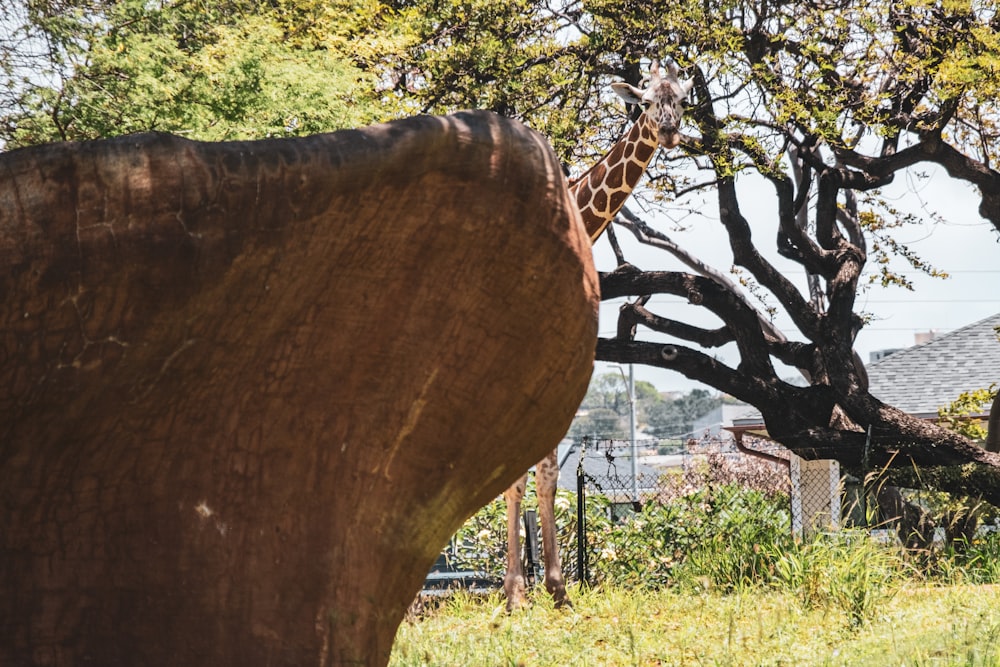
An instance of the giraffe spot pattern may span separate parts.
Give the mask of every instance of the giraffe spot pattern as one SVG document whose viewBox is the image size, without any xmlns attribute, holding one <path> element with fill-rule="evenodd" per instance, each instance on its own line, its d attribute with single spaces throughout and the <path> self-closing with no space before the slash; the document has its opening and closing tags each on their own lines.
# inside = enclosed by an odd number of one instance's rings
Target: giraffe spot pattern
<svg viewBox="0 0 1000 667">
<path fill-rule="evenodd" d="M 607 193 L 602 187 L 595 192 L 592 200 L 594 208 L 601 212 L 607 211 L 608 199 Z"/>
<path fill-rule="evenodd" d="M 644 164 L 647 164 L 651 158 L 656 148 L 656 144 L 641 143 L 636 145 L 636 159 L 640 161 Z"/>
<path fill-rule="evenodd" d="M 619 189 L 624 185 L 625 163 L 618 163 L 610 171 L 606 180 L 607 187 L 614 189 Z"/>
<path fill-rule="evenodd" d="M 607 170 L 606 166 L 603 164 L 599 164 L 590 172 L 589 183 L 591 188 L 595 189 L 600 187 L 604 181 Z"/>
<path fill-rule="evenodd" d="M 619 211 L 624 202 L 630 195 L 630 190 L 619 190 L 612 193 L 610 198 L 611 210 L 615 211 Z"/>
<path fill-rule="evenodd" d="M 622 161 L 626 151 L 631 145 L 620 142 L 615 145 L 604 162 L 606 164 L 617 164 Z"/>
<path fill-rule="evenodd" d="M 630 162 L 625 165 L 625 177 L 629 183 L 636 184 L 643 174 L 645 169 L 642 163 L 635 162 Z"/>
</svg>

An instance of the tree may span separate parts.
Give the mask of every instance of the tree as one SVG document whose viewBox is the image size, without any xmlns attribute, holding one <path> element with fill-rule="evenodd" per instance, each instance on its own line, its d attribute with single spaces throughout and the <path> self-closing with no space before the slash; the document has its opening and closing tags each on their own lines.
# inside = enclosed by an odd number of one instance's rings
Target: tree
<svg viewBox="0 0 1000 667">
<path fill-rule="evenodd" d="M 597 359 L 667 367 L 760 408 L 771 436 L 805 457 L 833 457 L 851 469 L 863 462 L 906 470 L 914 464 L 936 468 L 922 478 L 943 489 L 1000 500 L 1000 458 L 964 437 L 905 414 L 871 396 L 852 342 L 867 320 L 856 308 L 856 294 L 865 280 L 906 286 L 906 276 L 885 269 L 889 255 L 901 256 L 917 271 L 935 272 L 894 237 L 894 230 L 914 220 L 881 198 L 878 190 L 906 171 L 931 163 L 979 189 L 980 213 L 1000 231 L 1000 173 L 996 172 L 1000 75 L 1000 17 L 991 4 L 913 0 L 802 2 L 693 2 L 522 4 L 491 11 L 485 2 L 435 3 L 418 27 L 419 45 L 398 58 L 395 67 L 418 85 L 396 90 L 428 110 L 475 104 L 520 117 L 545 131 L 568 163 L 578 165 L 619 131 L 623 120 L 600 92 L 613 76 L 637 83 L 645 57 L 672 56 L 695 78 L 689 133 L 682 156 L 660 155 L 647 192 L 647 203 L 695 209 L 710 198 L 749 296 L 722 272 L 707 266 L 637 215 L 623 216 L 620 224 L 641 240 L 683 259 L 692 272 L 638 270 L 626 262 L 601 278 L 602 299 L 634 298 L 620 313 L 616 336 L 598 340 Z M 679 296 L 723 322 L 713 330 L 651 307 L 646 298 L 657 293 Z M 763 237 L 744 212 L 742 184 L 752 181 L 774 191 L 771 210 L 754 210 L 755 218 L 768 218 Z M 799 369 L 809 382 L 804 388 L 783 381 L 774 367 L 777 360 Z M 769 308 L 783 308 L 798 329 L 787 336 L 770 324 Z M 739 363 L 731 367 L 705 352 L 728 342 L 737 346 Z M 807 286 L 795 284 L 780 263 L 806 271 Z"/>
<path fill-rule="evenodd" d="M 659 437 L 678 438 L 690 433 L 694 421 L 722 402 L 722 398 L 713 396 L 705 389 L 694 389 L 690 393 L 674 398 L 663 396 L 652 383 L 636 380 L 634 385 L 637 421 L 637 427 L 646 433 Z M 576 438 L 593 435 L 610 438 L 626 438 L 629 433 L 629 398 L 627 382 L 623 374 L 612 372 L 593 377 L 585 397 L 580 407 L 580 413 L 571 425 L 569 436 Z"/>
<path fill-rule="evenodd" d="M 221 3 L 181 2 L 163 4 L 74 0 L 22 4 L 21 0 L 0 0 L 0 12 L 8 17 L 8 37 L 0 45 L 0 144 L 15 147 L 52 141 L 89 139 L 146 131 L 168 131 L 196 139 L 219 140 L 302 135 L 364 125 L 388 117 L 377 101 L 375 74 L 360 67 L 369 48 L 389 48 L 381 42 L 362 46 L 351 26 L 350 14 L 330 14 L 338 7 L 307 3 L 270 5 L 233 0 Z"/>
<path fill-rule="evenodd" d="M 595 435 L 607 438 L 626 438 L 629 432 L 630 402 L 628 385 L 623 373 L 611 372 L 592 377 L 586 396 L 580 406 L 580 413 L 570 427 L 569 436 L 576 438 Z M 634 385 L 637 427 L 645 422 L 645 416 L 652 406 L 661 400 L 658 391 L 650 382 L 636 381 Z"/>
</svg>

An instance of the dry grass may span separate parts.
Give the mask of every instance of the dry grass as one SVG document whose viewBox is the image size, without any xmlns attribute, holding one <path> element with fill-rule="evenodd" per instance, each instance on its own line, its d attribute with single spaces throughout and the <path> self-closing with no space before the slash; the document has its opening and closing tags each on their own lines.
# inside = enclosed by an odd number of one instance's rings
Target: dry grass
<svg viewBox="0 0 1000 667">
<path fill-rule="evenodd" d="M 544 595 L 537 596 L 533 607 L 510 616 L 503 612 L 503 599 L 498 595 L 478 600 L 459 595 L 421 620 L 404 623 L 398 633 L 390 665 L 495 666 L 499 665 L 656 666 L 764 666 L 935 666 L 1000 667 L 1000 588 L 989 586 L 918 587 L 904 584 L 869 623 L 853 628 L 845 613 L 829 608 L 804 609 L 791 593 L 764 591 L 726 596 L 710 592 L 701 594 L 615 590 L 575 591 L 573 611 L 554 611 Z"/>
</svg>

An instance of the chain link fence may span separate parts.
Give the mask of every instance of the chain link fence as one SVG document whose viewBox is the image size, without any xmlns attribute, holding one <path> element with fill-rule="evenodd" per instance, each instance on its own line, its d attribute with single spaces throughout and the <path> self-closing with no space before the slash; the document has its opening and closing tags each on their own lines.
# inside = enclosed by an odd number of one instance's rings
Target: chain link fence
<svg viewBox="0 0 1000 667">
<path fill-rule="evenodd" d="M 789 493 L 788 450 L 765 439 L 754 439 L 753 445 L 740 448 L 730 439 L 717 437 L 686 441 L 683 445 L 671 440 L 641 439 L 632 444 L 629 440 L 594 438 L 585 438 L 578 446 L 584 456 L 566 457 L 561 480 L 566 479 L 566 466 L 574 462 L 583 469 L 587 493 L 601 493 L 617 502 L 641 505 L 647 502 L 668 502 L 711 484 L 738 484 L 769 493 Z"/>
<path fill-rule="evenodd" d="M 712 437 L 680 443 L 671 440 L 641 439 L 633 443 L 629 440 L 587 437 L 562 459 L 561 487 L 574 491 L 576 500 L 576 550 L 570 562 L 564 557 L 563 568 L 568 580 L 589 581 L 588 561 L 594 548 L 584 510 L 588 498 L 600 498 L 607 510 L 607 519 L 613 524 L 651 503 L 665 505 L 707 488 L 725 485 L 738 485 L 767 494 L 788 497 L 790 492 L 789 455 L 783 447 L 763 438 L 743 437 L 751 442 L 738 445 L 728 437 Z M 569 482 L 571 469 L 574 474 L 572 487 Z"/>
<path fill-rule="evenodd" d="M 995 511 L 942 499 L 924 492 L 891 487 L 879 482 L 880 471 L 854 471 L 859 477 L 844 473 L 835 461 L 811 461 L 796 457 L 775 442 L 744 432 L 732 438 L 725 435 L 685 441 L 645 438 L 636 441 L 592 436 L 559 446 L 560 488 L 556 503 L 556 526 L 564 576 L 568 581 L 593 582 L 591 568 L 608 548 L 603 542 L 611 527 L 655 504 L 665 508 L 708 490 L 736 486 L 757 491 L 771 498 L 787 498 L 785 536 L 805 537 L 842 526 L 862 528 L 887 541 L 900 540 L 906 547 L 925 549 L 935 542 L 969 539 L 988 522 L 993 529 L 1000 523 Z M 488 589 L 500 586 L 505 562 L 506 542 L 503 501 L 499 499 L 472 518 L 454 538 L 439 564 L 448 571 L 436 575 L 445 587 L 464 578 L 467 587 Z M 532 584 L 541 577 L 541 557 L 537 545 L 537 524 L 534 520 L 532 490 L 524 502 L 528 520 L 523 530 L 525 573 Z"/>
<path fill-rule="evenodd" d="M 731 438 L 717 437 L 685 441 L 645 438 L 632 442 L 626 439 L 590 437 L 572 443 L 567 442 L 559 447 L 560 476 L 556 507 L 556 527 L 564 575 L 568 581 L 588 581 L 587 562 L 592 562 L 603 550 L 601 531 L 652 503 L 666 505 L 709 487 L 737 484 L 771 495 L 789 496 L 788 458 L 783 449 L 766 440 L 752 440 L 753 454 L 739 450 Z M 499 498 L 472 517 L 448 544 L 425 583 L 425 593 L 459 587 L 483 590 L 501 586 L 506 552 L 505 504 Z M 531 539 L 537 529 L 534 512 L 535 495 L 530 487 L 525 499 L 526 522 L 522 521 L 523 564 L 530 585 L 541 577 L 541 559 L 536 540 Z M 589 526 L 588 517 L 599 526 Z"/>
</svg>

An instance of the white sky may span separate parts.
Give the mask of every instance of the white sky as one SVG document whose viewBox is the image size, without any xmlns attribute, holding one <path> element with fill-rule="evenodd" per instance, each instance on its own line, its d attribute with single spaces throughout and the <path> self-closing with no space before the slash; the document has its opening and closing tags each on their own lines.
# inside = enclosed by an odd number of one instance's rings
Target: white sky
<svg viewBox="0 0 1000 667">
<path fill-rule="evenodd" d="M 950 178 L 943 170 L 923 165 L 920 170 L 931 177 L 922 181 L 901 174 L 884 193 L 899 209 L 920 214 L 925 223 L 896 230 L 895 237 L 936 268 L 951 275 L 949 279 L 935 279 L 911 270 L 906 273 L 915 285 L 913 293 L 902 288 L 873 286 L 859 297 L 855 311 L 871 312 L 875 319 L 860 333 L 855 347 L 866 362 L 873 351 L 912 346 L 915 334 L 932 330 L 945 333 L 990 316 L 1000 310 L 1000 235 L 977 212 L 979 197 L 974 187 Z M 642 217 L 724 273 L 733 264 L 727 238 L 717 219 L 717 201 L 706 201 L 705 218 L 677 210 L 658 217 L 646 214 Z M 742 212 L 750 220 L 759 250 L 791 276 L 796 276 L 805 294 L 805 276 L 800 267 L 775 255 L 775 222 L 773 189 L 763 181 L 747 178 L 739 182 Z M 627 230 L 616 229 L 627 259 L 643 269 L 686 270 L 665 252 L 638 244 Z M 689 306 L 681 298 L 661 296 L 650 301 L 655 313 L 714 328 L 722 323 L 704 309 Z M 660 391 L 686 391 L 704 387 L 673 371 L 635 365 L 635 378 L 653 383 Z M 600 332 L 603 337 L 613 336 L 619 301 L 602 303 Z M 598 270 L 612 270 L 616 262 L 608 240 L 602 238 L 594 248 Z M 800 339 L 787 314 L 779 310 L 775 321 L 790 339 Z M 739 361 L 733 345 L 714 351 L 719 358 L 732 365 Z M 638 337 L 647 340 L 666 339 L 641 328 Z M 616 371 L 614 365 L 599 363 L 594 374 Z M 689 229 L 677 233 L 671 219 L 680 220 Z M 938 222 L 927 211 L 935 212 L 943 219 Z M 797 374 L 790 368 L 783 376 Z"/>
</svg>

